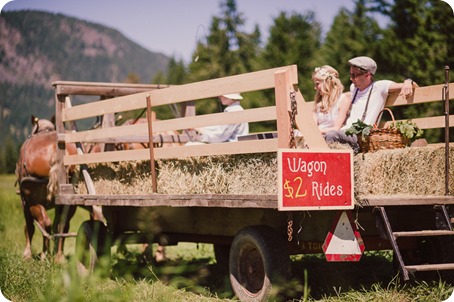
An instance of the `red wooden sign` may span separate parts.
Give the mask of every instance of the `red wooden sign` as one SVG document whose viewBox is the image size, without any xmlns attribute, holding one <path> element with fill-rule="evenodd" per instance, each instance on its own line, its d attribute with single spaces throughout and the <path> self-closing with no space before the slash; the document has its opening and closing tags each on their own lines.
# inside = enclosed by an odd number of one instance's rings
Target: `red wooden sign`
<svg viewBox="0 0 454 302">
<path fill-rule="evenodd" d="M 278 152 L 278 194 L 279 210 L 283 211 L 304 210 L 318 210 L 351 209 L 354 207 L 353 165 L 353 150 L 324 150 L 302 149 L 280 149 Z"/>
</svg>

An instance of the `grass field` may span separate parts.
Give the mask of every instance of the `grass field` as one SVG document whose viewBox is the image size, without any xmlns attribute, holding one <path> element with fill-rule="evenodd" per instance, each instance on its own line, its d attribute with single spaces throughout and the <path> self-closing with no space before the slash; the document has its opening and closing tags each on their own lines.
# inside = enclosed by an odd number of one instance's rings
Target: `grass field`
<svg viewBox="0 0 454 302">
<path fill-rule="evenodd" d="M 212 246 L 205 244 L 182 243 L 167 248 L 167 255 L 169 259 L 166 263 L 157 265 L 147 262 L 142 255 L 140 245 L 127 245 L 127 252 L 117 253 L 113 247 L 113 264 L 108 278 L 102 278 L 95 275 L 83 278 L 76 273 L 73 256 L 75 244 L 75 238 L 67 239 L 65 247 L 66 263 L 57 265 L 51 260 L 41 261 L 36 258 L 29 261 L 21 260 L 25 242 L 24 233 L 24 221 L 19 198 L 15 193 L 14 176 L 0 175 L 0 288 L 4 296 L 11 301 L 174 301 L 229 301 L 234 299 L 226 273 L 216 265 Z M 390 252 L 379 252 L 365 254 L 359 263 L 327 263 L 321 255 L 292 257 L 293 278 L 286 287 L 287 296 L 282 300 L 301 301 L 434 301 L 445 301 L 451 294 L 454 287 L 441 281 L 430 283 L 401 284 L 394 275 Z M 76 232 L 81 223 L 88 218 L 88 212 L 78 208 L 75 218 L 71 222 L 71 232 Z M 34 256 L 39 254 L 42 242 L 41 235 L 37 229 L 33 243 Z M 53 215 L 53 210 L 48 212 Z"/>
</svg>

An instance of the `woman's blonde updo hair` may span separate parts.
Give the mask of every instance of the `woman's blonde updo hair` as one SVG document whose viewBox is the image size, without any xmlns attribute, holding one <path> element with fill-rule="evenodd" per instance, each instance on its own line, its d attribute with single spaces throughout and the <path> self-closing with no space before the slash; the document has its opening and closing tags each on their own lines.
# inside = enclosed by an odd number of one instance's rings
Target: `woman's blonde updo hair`
<svg viewBox="0 0 454 302">
<path fill-rule="evenodd" d="M 344 87 L 339 79 L 339 75 L 336 69 L 328 65 L 324 65 L 316 68 L 312 74 L 312 79 L 314 83 L 319 81 L 321 84 L 321 88 L 319 92 L 318 89 L 315 98 L 315 111 L 319 110 L 322 112 L 329 112 L 334 103 L 338 100 L 344 89 Z"/>
</svg>

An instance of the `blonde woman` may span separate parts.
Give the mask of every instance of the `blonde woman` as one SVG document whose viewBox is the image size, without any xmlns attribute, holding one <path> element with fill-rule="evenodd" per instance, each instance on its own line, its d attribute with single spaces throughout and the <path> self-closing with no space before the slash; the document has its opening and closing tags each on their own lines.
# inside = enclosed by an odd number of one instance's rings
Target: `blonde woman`
<svg viewBox="0 0 454 302">
<path fill-rule="evenodd" d="M 315 69 L 312 75 L 312 79 L 314 83 L 314 88 L 316 92 L 314 103 L 314 117 L 320 130 L 324 134 L 331 130 L 339 130 L 343 125 L 347 117 L 347 113 L 351 104 L 351 100 L 350 93 L 343 93 L 344 87 L 339 79 L 339 74 L 334 68 L 328 65 L 315 68 Z"/>
</svg>

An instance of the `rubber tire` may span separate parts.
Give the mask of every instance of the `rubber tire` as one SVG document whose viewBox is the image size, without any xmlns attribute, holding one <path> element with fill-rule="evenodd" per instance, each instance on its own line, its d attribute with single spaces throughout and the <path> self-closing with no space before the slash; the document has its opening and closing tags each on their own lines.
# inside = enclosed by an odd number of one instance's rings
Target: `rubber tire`
<svg viewBox="0 0 454 302">
<path fill-rule="evenodd" d="M 78 271 L 83 274 L 92 273 L 96 271 L 100 272 L 101 274 L 105 274 L 110 268 L 111 252 L 110 254 L 111 244 L 111 237 L 105 225 L 100 221 L 94 220 L 90 220 L 82 223 L 77 233 L 76 242 L 76 262 Z"/>
<path fill-rule="evenodd" d="M 229 266 L 230 280 L 232 288 L 237 297 L 242 301 L 268 301 L 270 297 L 278 294 L 278 285 L 282 282 L 289 280 L 291 274 L 290 261 L 289 255 L 287 249 L 287 242 L 277 234 L 273 228 L 266 226 L 250 226 L 243 229 L 235 236 L 230 249 Z"/>
</svg>

